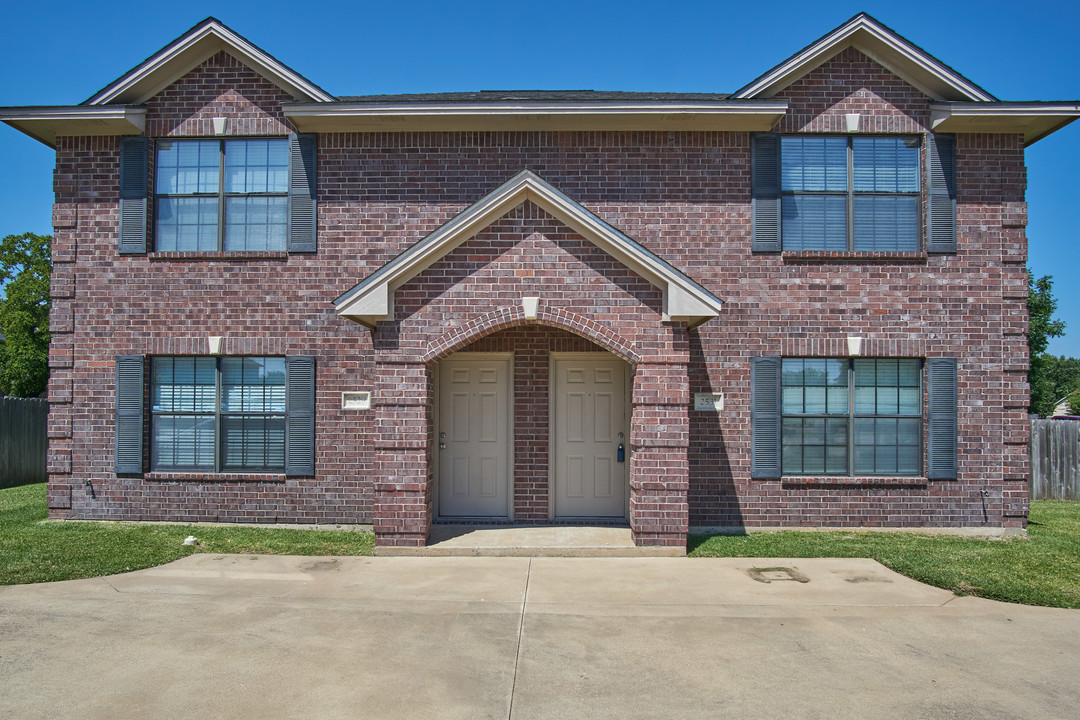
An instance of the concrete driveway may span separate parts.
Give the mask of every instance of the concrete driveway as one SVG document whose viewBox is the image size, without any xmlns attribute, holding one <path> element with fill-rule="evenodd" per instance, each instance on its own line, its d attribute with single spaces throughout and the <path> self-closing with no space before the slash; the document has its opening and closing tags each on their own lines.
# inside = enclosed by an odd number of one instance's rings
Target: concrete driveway
<svg viewBox="0 0 1080 720">
<path fill-rule="evenodd" d="M 195 555 L 166 566 L 107 578 L 0 589 L 0 718 L 684 718 L 1076 718 L 1080 703 L 1080 612 L 1009 605 L 954 595 L 907 579 L 870 560 L 414 558 L 318 558 Z"/>
</svg>

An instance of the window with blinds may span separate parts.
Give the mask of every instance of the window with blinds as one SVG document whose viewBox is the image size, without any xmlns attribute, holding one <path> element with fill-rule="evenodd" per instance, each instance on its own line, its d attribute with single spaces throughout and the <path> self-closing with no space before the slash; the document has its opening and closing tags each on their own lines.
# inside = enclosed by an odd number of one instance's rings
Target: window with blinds
<svg viewBox="0 0 1080 720">
<path fill-rule="evenodd" d="M 921 472 L 922 405 L 922 368 L 919 359 L 862 359 L 783 358 L 781 374 L 781 468 L 784 475 L 917 475 Z"/>
<path fill-rule="evenodd" d="M 918 137 L 874 136 L 827 136 L 802 135 L 780 137 L 780 174 L 782 242 L 784 250 L 916 251 L 920 249 L 921 227 L 920 144 Z"/>
<path fill-rule="evenodd" d="M 281 471 L 285 469 L 286 427 L 286 358 L 279 357 L 153 357 L 151 373 L 151 469 L 157 470 L 250 471 Z"/>
<path fill-rule="evenodd" d="M 204 140 L 159 140 L 156 144 L 155 177 L 155 249 L 159 251 L 269 251 L 287 249 L 290 142 L 283 138 L 266 139 Z"/>
</svg>

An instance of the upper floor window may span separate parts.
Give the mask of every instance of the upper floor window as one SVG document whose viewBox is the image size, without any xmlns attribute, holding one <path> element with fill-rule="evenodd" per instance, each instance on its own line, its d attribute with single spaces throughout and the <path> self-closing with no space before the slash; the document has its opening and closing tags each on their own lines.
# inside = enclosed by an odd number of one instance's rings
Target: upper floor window
<svg viewBox="0 0 1080 720">
<path fill-rule="evenodd" d="M 286 249 L 288 228 L 289 144 L 287 139 L 232 139 L 226 140 L 159 140 L 156 145 L 155 180 L 155 249 L 159 251 L 282 251 Z"/>
<path fill-rule="evenodd" d="M 783 250 L 870 251 L 918 251 L 921 246 L 920 142 L 918 137 L 874 136 L 782 136 L 780 140 L 781 233 Z"/>
</svg>

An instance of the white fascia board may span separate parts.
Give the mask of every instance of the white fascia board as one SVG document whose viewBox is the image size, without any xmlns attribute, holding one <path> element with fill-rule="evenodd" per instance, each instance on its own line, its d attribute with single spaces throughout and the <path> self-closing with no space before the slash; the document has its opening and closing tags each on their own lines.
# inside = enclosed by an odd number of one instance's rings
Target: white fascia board
<svg viewBox="0 0 1080 720">
<path fill-rule="evenodd" d="M 57 136 L 98 136 L 139 135 L 145 131 L 146 107 L 136 107 L 113 105 L 103 107 L 71 106 L 12 107 L 0 108 L 0 120 L 54 149 Z"/>
<path fill-rule="evenodd" d="M 296 97 L 317 102 L 333 102 L 334 98 L 245 39 L 219 23 L 211 22 L 163 50 L 88 100 L 86 105 L 101 105 L 119 101 L 137 104 L 145 102 L 222 49 L 230 53 L 250 67 Z"/>
<path fill-rule="evenodd" d="M 866 17 L 859 16 L 835 30 L 765 75 L 731 96 L 736 99 L 770 97 L 816 68 L 848 46 L 856 47 L 934 99 L 941 100 L 947 99 L 934 86 L 950 91 L 965 99 L 973 101 L 992 102 L 995 98 L 912 44 Z"/>
<path fill-rule="evenodd" d="M 1023 133 L 1025 146 L 1030 145 L 1080 117 L 1080 102 L 999 102 L 995 103 L 936 103 L 931 105 L 931 126 L 934 131 L 960 133 Z"/>
<path fill-rule="evenodd" d="M 664 297 L 664 315 L 696 324 L 717 316 L 723 303 L 694 281 L 557 190 L 530 171 L 525 170 L 388 263 L 334 302 L 338 314 L 369 324 L 393 317 L 393 292 L 453 249 L 526 200 L 530 200 L 660 289 Z"/>
<path fill-rule="evenodd" d="M 392 130 L 445 130 L 468 129 L 499 130 L 604 128 L 650 130 L 676 129 L 695 130 L 736 130 L 769 131 L 787 112 L 787 102 L 782 99 L 750 102 L 672 103 L 628 103 L 606 102 L 546 103 L 358 103 L 342 102 L 286 105 L 283 109 L 285 116 L 302 131 L 333 132 Z"/>
</svg>

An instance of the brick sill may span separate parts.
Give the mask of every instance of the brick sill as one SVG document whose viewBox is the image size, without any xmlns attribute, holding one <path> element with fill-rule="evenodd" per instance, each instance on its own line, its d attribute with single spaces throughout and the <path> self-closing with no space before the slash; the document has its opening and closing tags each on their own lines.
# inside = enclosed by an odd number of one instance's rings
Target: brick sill
<svg viewBox="0 0 1080 720">
<path fill-rule="evenodd" d="M 927 262 L 929 256 L 925 251 L 909 252 L 870 252 L 848 251 L 785 251 L 780 254 L 784 262 L 828 262 L 873 263 L 904 263 L 923 264 Z"/>
<path fill-rule="evenodd" d="M 219 261 L 255 261 L 276 260 L 283 261 L 288 259 L 289 253 L 285 251 L 261 251 L 251 252 L 217 251 L 193 252 L 166 251 L 168 252 L 147 252 L 147 258 L 151 261 L 202 261 L 206 260 Z"/>
<path fill-rule="evenodd" d="M 175 481 L 217 483 L 248 482 L 285 482 L 286 476 L 282 473 L 218 473 L 208 472 L 204 473 L 196 472 L 151 472 L 144 475 L 145 479 L 155 481 Z"/>
<path fill-rule="evenodd" d="M 904 476 L 900 477 L 876 476 L 852 477 L 845 476 L 800 476 L 796 477 L 784 477 L 780 478 L 782 486 L 842 486 L 865 487 L 873 486 L 926 487 L 929 480 L 925 477 Z"/>
</svg>

